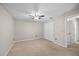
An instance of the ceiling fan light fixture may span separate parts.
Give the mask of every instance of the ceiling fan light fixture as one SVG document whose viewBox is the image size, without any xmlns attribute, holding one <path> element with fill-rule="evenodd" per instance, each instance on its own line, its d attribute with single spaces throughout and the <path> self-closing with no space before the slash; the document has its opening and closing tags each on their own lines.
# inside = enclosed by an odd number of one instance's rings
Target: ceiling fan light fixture
<svg viewBox="0 0 79 59">
<path fill-rule="evenodd" d="M 39 17 L 37 16 L 34 17 L 35 20 L 39 20 Z"/>
</svg>

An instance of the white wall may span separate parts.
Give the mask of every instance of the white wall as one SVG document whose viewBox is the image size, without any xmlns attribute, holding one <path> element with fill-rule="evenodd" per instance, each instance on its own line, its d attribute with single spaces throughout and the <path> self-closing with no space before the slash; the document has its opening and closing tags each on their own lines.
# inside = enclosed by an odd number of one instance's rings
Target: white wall
<svg viewBox="0 0 79 59">
<path fill-rule="evenodd" d="M 63 16 L 59 16 L 59 17 L 54 18 L 50 21 L 44 23 L 44 37 L 49 40 L 61 46 L 65 47 L 65 21 Z"/>
<path fill-rule="evenodd" d="M 54 22 L 52 21 L 48 21 L 44 23 L 44 38 L 50 40 L 50 41 L 54 41 L 54 29 L 53 25 L 54 27 Z"/>
<path fill-rule="evenodd" d="M 65 20 L 64 15 L 61 15 L 61 16 L 54 18 L 54 34 L 55 38 L 54 42 L 59 45 L 65 47 Z"/>
<path fill-rule="evenodd" d="M 14 21 L 4 8 L 0 5 L 0 55 L 5 55 L 7 53 L 8 49 L 13 42 L 14 34 Z"/>
<path fill-rule="evenodd" d="M 37 22 L 23 21 L 16 21 L 16 28 L 15 41 L 25 40 L 29 40 L 36 39 L 43 38 L 43 23 Z"/>
</svg>

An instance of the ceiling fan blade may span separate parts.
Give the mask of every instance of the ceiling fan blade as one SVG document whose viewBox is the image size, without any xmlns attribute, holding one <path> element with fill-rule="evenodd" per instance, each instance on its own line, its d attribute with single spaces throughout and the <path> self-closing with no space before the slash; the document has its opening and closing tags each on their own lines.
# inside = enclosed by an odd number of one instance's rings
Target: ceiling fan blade
<svg viewBox="0 0 79 59">
<path fill-rule="evenodd" d="M 45 15 L 41 15 L 38 17 L 45 17 Z"/>
</svg>

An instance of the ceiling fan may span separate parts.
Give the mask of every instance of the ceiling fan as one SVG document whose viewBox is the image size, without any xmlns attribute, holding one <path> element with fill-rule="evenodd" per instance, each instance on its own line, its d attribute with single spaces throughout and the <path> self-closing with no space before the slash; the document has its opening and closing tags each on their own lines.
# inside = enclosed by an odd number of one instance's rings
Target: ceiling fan
<svg viewBox="0 0 79 59">
<path fill-rule="evenodd" d="M 35 12 L 34 15 L 29 15 L 32 16 L 32 19 L 38 20 L 46 16 L 44 15 L 40 15 Z"/>
<path fill-rule="evenodd" d="M 33 4 L 34 10 L 33 14 L 29 15 L 32 16 L 32 19 L 38 20 L 46 16 L 44 15 L 40 15 L 39 12 L 39 4 Z"/>
</svg>

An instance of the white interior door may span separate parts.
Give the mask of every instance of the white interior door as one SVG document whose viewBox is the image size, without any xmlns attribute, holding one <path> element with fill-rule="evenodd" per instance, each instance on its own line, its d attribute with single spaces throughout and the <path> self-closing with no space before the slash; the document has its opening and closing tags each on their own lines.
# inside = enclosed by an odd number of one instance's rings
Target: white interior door
<svg viewBox="0 0 79 59">
<path fill-rule="evenodd" d="M 67 28 L 66 26 L 67 30 L 67 36 L 66 34 L 67 38 L 67 45 L 70 45 L 71 42 L 70 41 L 71 38 L 70 33 L 70 25 L 68 20 L 67 24 Z"/>
<path fill-rule="evenodd" d="M 71 17 L 71 20 L 67 21 L 66 27 L 66 31 L 67 41 L 67 46 L 69 46 L 74 43 L 75 37 L 75 29 L 74 25 L 75 27 L 73 19 Z"/>
<path fill-rule="evenodd" d="M 47 22 L 46 24 L 45 22 L 44 29 L 44 34 L 45 38 L 51 41 L 55 40 L 54 39 L 54 35 L 53 26 L 53 22 Z"/>
<path fill-rule="evenodd" d="M 48 30 L 49 34 L 49 40 L 53 41 L 54 39 L 54 33 L 53 28 L 53 24 L 54 23 L 50 22 L 48 28 L 49 26 L 49 32 Z"/>
</svg>

